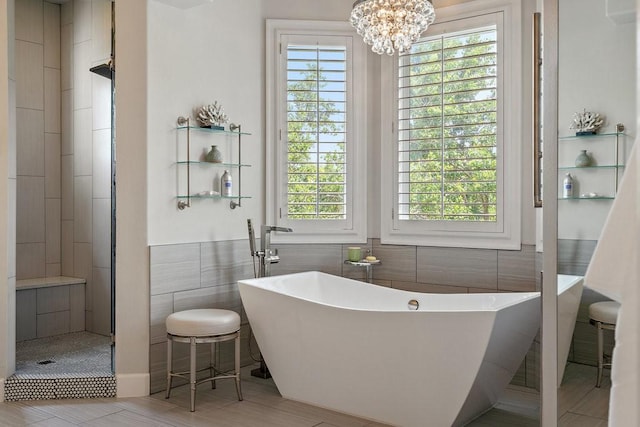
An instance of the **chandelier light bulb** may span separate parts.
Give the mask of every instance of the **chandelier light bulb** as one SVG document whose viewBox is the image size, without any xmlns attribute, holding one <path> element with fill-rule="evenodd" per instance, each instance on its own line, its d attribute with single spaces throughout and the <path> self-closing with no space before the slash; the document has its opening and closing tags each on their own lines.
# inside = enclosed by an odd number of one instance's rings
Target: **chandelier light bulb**
<svg viewBox="0 0 640 427">
<path fill-rule="evenodd" d="M 403 53 L 410 49 L 411 45 L 417 41 L 421 35 L 435 19 L 435 10 L 430 0 L 358 0 L 354 3 L 350 18 L 350 23 L 363 38 L 366 43 L 372 46 L 372 51 L 379 54 L 385 53 L 392 56 L 395 51 Z"/>
</svg>

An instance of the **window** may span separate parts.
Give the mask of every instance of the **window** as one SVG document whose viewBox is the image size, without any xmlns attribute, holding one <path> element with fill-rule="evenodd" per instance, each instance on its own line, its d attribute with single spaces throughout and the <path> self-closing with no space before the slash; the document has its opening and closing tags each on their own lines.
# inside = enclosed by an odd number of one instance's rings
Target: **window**
<svg viewBox="0 0 640 427">
<path fill-rule="evenodd" d="M 406 54 L 396 57 L 389 73 L 394 75 L 393 100 L 389 114 L 393 116 L 392 144 L 383 149 L 383 161 L 394 165 L 386 175 L 392 184 L 383 213 L 383 242 L 426 245 L 501 248 L 520 248 L 520 167 L 519 86 L 512 77 L 521 60 L 512 47 L 518 45 L 508 35 L 509 9 L 501 10 L 476 16 L 440 18 Z"/>
<path fill-rule="evenodd" d="M 409 54 L 401 56 L 399 61 L 398 138 L 398 220 L 496 221 L 497 193 L 497 30 L 495 25 L 464 32 L 425 38 L 411 48 Z"/>
<path fill-rule="evenodd" d="M 268 154 L 267 175 L 270 179 L 267 190 L 267 220 L 276 224 L 293 228 L 295 232 L 281 237 L 281 241 L 332 242 L 357 242 L 366 239 L 366 225 L 365 214 L 366 198 L 363 120 L 359 116 L 366 107 L 364 56 L 354 32 L 346 23 L 302 23 L 298 21 L 270 21 L 268 25 L 270 69 L 268 103 L 274 107 L 268 119 Z"/>
<path fill-rule="evenodd" d="M 287 193 L 286 214 L 289 219 L 310 220 L 346 220 L 347 191 L 346 150 L 346 47 L 341 45 L 299 44 L 287 43 L 286 50 L 287 60 L 286 109 L 286 149 Z"/>
</svg>

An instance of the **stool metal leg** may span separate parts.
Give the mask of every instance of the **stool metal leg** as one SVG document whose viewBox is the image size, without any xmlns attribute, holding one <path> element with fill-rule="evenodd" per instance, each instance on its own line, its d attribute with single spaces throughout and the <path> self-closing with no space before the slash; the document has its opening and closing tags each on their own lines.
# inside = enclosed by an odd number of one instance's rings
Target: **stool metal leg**
<svg viewBox="0 0 640 427">
<path fill-rule="evenodd" d="M 190 411 L 193 412 L 195 411 L 196 379 L 196 338 L 191 336 L 190 343 Z"/>
<path fill-rule="evenodd" d="M 210 367 L 210 377 L 214 377 L 217 373 L 217 357 L 216 359 L 217 353 L 217 342 L 212 342 L 211 345 Z M 212 389 L 216 389 L 216 382 L 214 379 L 212 382 L 211 380 L 212 388 Z"/>
<path fill-rule="evenodd" d="M 603 374 L 604 360 L 604 352 L 603 333 L 602 322 L 596 322 L 597 330 L 597 337 L 598 357 L 598 361 L 597 378 L 596 387 L 600 389 Z"/>
<path fill-rule="evenodd" d="M 190 411 L 194 413 L 197 388 L 198 383 L 212 381 L 212 388 L 216 388 L 216 381 L 219 379 L 234 379 L 237 393 L 239 401 L 243 400 L 241 388 L 240 375 L 240 333 L 239 331 L 228 334 L 202 337 L 174 335 L 167 333 L 167 383 L 166 398 L 169 398 L 172 386 L 172 379 L 176 376 L 186 379 L 189 383 L 190 393 Z M 219 369 L 219 342 L 233 340 L 235 340 L 235 372 L 221 372 Z M 173 353 L 172 349 L 174 341 L 189 344 L 189 370 L 184 372 L 173 372 Z M 209 366 L 199 370 L 208 370 L 210 374 L 208 378 L 204 378 L 198 381 L 197 356 L 197 343 L 211 343 L 211 350 Z"/>
<path fill-rule="evenodd" d="M 240 365 L 240 334 L 239 332 L 235 339 L 235 377 L 236 389 L 239 401 L 243 400 L 241 389 Z"/>
<path fill-rule="evenodd" d="M 167 338 L 167 381 L 166 394 L 165 398 L 169 399 L 171 390 L 172 384 L 172 342 L 171 338 Z"/>
</svg>

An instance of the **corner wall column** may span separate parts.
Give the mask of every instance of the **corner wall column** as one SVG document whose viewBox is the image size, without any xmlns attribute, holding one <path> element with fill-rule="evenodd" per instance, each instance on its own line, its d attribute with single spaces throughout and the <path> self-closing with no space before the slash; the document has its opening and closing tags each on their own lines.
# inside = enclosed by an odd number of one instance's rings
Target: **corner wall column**
<svg viewBox="0 0 640 427">
<path fill-rule="evenodd" d="M 115 303 L 116 326 L 115 330 L 116 344 L 115 367 L 118 397 L 144 396 L 149 394 L 149 309 L 150 301 L 149 278 L 149 256 L 147 232 L 147 132 L 147 72 L 147 30 L 148 0 L 115 0 L 116 79 L 116 118 L 115 122 L 117 171 L 116 196 L 117 201 L 116 208 L 117 227 L 116 234 L 116 292 Z"/>
</svg>

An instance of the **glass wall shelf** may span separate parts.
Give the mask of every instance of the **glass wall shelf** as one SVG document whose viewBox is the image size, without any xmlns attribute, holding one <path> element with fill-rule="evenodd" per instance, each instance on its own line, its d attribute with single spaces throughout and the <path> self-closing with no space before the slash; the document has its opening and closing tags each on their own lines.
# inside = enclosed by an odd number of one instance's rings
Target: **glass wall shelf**
<svg viewBox="0 0 640 427">
<path fill-rule="evenodd" d="M 558 169 L 563 170 L 584 169 L 615 169 L 622 168 L 625 166 L 623 165 L 595 165 L 593 166 L 584 166 L 580 167 L 576 166 L 562 166 L 558 167 Z"/>
<path fill-rule="evenodd" d="M 186 195 L 177 195 L 178 202 L 177 205 L 179 211 L 191 206 L 191 199 L 231 199 L 229 208 L 234 209 L 241 206 L 241 201 L 251 197 L 242 195 L 242 168 L 251 166 L 242 162 L 242 135 L 252 135 L 247 132 L 242 131 L 241 125 L 237 124 L 230 124 L 227 129 L 215 129 L 196 126 L 191 126 L 191 119 L 188 117 L 180 116 L 177 120 L 177 124 L 176 128 L 181 134 L 186 136 L 185 152 L 184 160 L 177 160 L 175 164 L 187 166 L 179 172 L 185 171 L 186 191 Z M 192 165 L 206 165 L 216 167 L 233 168 L 237 169 L 236 179 L 232 189 L 238 193 L 229 196 L 205 194 L 199 194 L 191 195 L 191 183 Z M 211 135 L 220 135 L 230 137 L 237 139 L 237 164 L 235 161 L 224 163 L 205 162 L 196 160 L 191 160 L 191 135 L 192 131 L 200 133 L 207 133 Z M 202 174 L 204 170 L 201 167 L 196 173 Z"/>
<path fill-rule="evenodd" d="M 571 175 L 579 181 L 584 177 L 587 183 L 584 190 L 594 185 L 598 187 L 602 181 L 610 181 L 613 191 L 600 189 L 604 193 L 614 193 L 609 196 L 600 195 L 596 191 L 597 196 L 589 198 L 588 191 L 584 197 L 580 196 L 565 198 L 559 197 L 558 200 L 613 200 L 618 190 L 619 180 L 624 167 L 619 155 L 620 145 L 626 135 L 624 131 L 624 125 L 620 123 L 616 125 L 616 131 L 581 135 L 567 135 L 558 137 L 558 142 L 572 143 L 563 146 L 568 150 L 564 150 L 563 161 L 559 159 L 559 163 L 567 166 L 558 166 L 558 171 L 571 171 Z M 586 152 L 587 147 L 592 151 L 591 156 L 594 161 L 600 160 L 603 164 L 594 164 L 582 167 L 573 165 L 574 158 L 567 158 L 567 153 L 576 149 Z M 599 172 L 607 171 L 611 171 L 604 174 L 598 182 L 594 182 Z M 597 153 L 594 158 L 593 150 Z M 557 177 L 562 180 L 561 174 Z"/>
<path fill-rule="evenodd" d="M 200 195 L 196 194 L 196 195 L 189 196 L 185 195 L 178 195 L 177 198 L 180 199 L 249 199 L 253 197 L 251 196 L 243 196 L 233 195 L 229 196 L 219 195 Z"/>
<path fill-rule="evenodd" d="M 192 126 L 177 126 L 177 129 L 180 130 L 184 129 L 187 130 L 192 130 L 211 133 L 224 134 L 236 136 L 239 135 L 251 135 L 251 133 L 228 130 L 214 129 L 204 127 Z"/>
<path fill-rule="evenodd" d="M 215 167 L 251 167 L 251 165 L 250 164 L 228 163 L 216 163 L 212 162 L 196 161 L 179 161 L 175 163 L 177 164 L 186 165 L 186 164 L 195 165 L 200 164 L 205 165 L 209 165 Z"/>
<path fill-rule="evenodd" d="M 592 138 L 605 137 L 614 136 L 618 137 L 627 135 L 623 132 L 610 132 L 608 133 L 602 133 L 582 135 L 577 135 L 559 136 L 558 139 L 564 141 L 584 139 Z"/>
<path fill-rule="evenodd" d="M 558 198 L 558 200 L 564 200 L 568 201 L 573 200 L 612 200 L 616 198 L 612 196 L 606 196 L 588 197 L 584 196 L 586 197 L 580 197 L 562 198 Z"/>
</svg>

